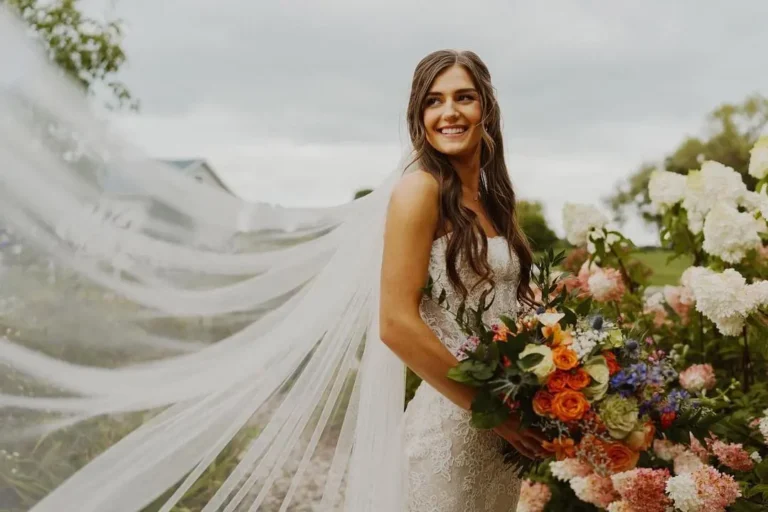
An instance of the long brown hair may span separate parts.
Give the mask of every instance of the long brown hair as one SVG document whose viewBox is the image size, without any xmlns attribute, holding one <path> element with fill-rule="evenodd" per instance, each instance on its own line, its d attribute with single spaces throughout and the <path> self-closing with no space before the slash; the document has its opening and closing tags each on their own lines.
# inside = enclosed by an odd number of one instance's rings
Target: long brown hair
<svg viewBox="0 0 768 512">
<path fill-rule="evenodd" d="M 452 229 L 446 251 L 448 277 L 453 286 L 466 298 L 468 292 L 466 284 L 462 282 L 456 265 L 458 257 L 462 257 L 481 280 L 493 284 L 492 273 L 487 260 L 488 242 L 475 213 L 462 205 L 462 183 L 447 155 L 439 152 L 427 140 L 423 117 L 427 95 L 436 77 L 445 70 L 455 65 L 461 65 L 469 72 L 479 93 L 483 113 L 482 124 L 480 196 L 493 225 L 509 242 L 510 251 L 514 250 L 520 262 L 521 276 L 517 292 L 518 301 L 529 306 L 534 304 L 533 293 L 530 287 L 530 275 L 532 264 L 532 253 L 526 237 L 520 228 L 516 213 L 516 199 L 505 162 L 501 129 L 501 115 L 488 68 L 474 52 L 466 51 L 440 50 L 427 55 L 416 67 L 413 78 L 407 116 L 410 137 L 415 151 L 414 163 L 418 162 L 423 170 L 433 175 L 440 184 L 440 226 L 442 230 Z"/>
</svg>

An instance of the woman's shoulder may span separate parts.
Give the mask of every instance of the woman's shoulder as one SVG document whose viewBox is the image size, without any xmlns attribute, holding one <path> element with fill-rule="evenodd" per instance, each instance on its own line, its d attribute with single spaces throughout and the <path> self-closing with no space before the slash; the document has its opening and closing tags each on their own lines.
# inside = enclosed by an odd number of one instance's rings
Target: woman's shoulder
<svg viewBox="0 0 768 512">
<path fill-rule="evenodd" d="M 408 226 L 419 226 L 419 231 L 434 233 L 437 226 L 439 215 L 439 185 L 436 179 L 427 172 L 415 170 L 402 176 L 395 185 L 390 198 L 389 211 L 388 216 L 394 225 Z"/>
<path fill-rule="evenodd" d="M 439 184 L 436 177 L 430 173 L 421 169 L 415 169 L 406 173 L 399 179 L 394 188 L 393 192 L 402 195 L 416 196 L 437 197 L 439 193 Z"/>
</svg>

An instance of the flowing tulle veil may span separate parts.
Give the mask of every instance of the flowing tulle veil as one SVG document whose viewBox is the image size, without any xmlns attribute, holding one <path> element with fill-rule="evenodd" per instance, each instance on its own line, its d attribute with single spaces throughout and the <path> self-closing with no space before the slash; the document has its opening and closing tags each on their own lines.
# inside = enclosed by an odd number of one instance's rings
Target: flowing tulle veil
<svg viewBox="0 0 768 512">
<path fill-rule="evenodd" d="M 45 511 L 230 510 L 300 510 L 308 486 L 314 490 L 314 510 L 403 511 L 405 489 L 400 430 L 404 393 L 403 364 L 380 342 L 376 317 L 383 220 L 391 186 L 403 170 L 404 163 L 369 196 L 337 208 L 296 210 L 246 202 L 196 183 L 145 156 L 115 135 L 91 112 L 83 93 L 57 70 L 14 18 L 0 7 L 0 329 L 0 509 Z M 280 169 L 254 169 L 261 174 Z"/>
</svg>

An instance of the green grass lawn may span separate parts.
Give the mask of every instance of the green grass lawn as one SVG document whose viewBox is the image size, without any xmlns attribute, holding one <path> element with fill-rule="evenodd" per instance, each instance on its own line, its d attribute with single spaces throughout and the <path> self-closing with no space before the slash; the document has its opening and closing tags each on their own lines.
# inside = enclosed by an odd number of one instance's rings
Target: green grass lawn
<svg viewBox="0 0 768 512">
<path fill-rule="evenodd" d="M 670 251 L 646 251 L 639 252 L 634 255 L 639 260 L 649 266 L 654 271 L 649 280 L 649 285 L 659 286 L 664 285 L 675 285 L 679 284 L 679 279 L 685 269 L 689 267 L 693 261 L 693 257 L 689 255 L 679 257 L 667 263 L 667 261 L 672 252 Z"/>
<path fill-rule="evenodd" d="M 679 284 L 679 279 L 683 271 L 691 265 L 693 260 L 693 256 L 681 256 L 669 262 L 666 260 L 672 255 L 672 251 L 662 250 L 654 251 L 638 251 L 633 255 L 639 260 L 650 267 L 653 271 L 648 284 L 652 286 L 675 285 Z M 536 253 L 535 257 L 540 257 L 542 253 Z"/>
</svg>

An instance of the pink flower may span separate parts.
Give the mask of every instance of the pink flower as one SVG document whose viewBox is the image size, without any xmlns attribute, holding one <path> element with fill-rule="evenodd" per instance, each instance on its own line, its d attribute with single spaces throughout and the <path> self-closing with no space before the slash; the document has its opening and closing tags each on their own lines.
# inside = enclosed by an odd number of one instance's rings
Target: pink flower
<svg viewBox="0 0 768 512">
<path fill-rule="evenodd" d="M 658 328 L 665 324 L 668 318 L 667 312 L 663 305 L 664 296 L 660 293 L 656 293 L 646 298 L 643 311 L 646 314 L 653 315 L 653 320 L 654 326 Z"/>
<path fill-rule="evenodd" d="M 470 336 L 459 348 L 456 358 L 460 361 L 467 359 L 470 356 L 467 354 L 474 352 L 477 348 L 481 340 L 476 336 Z"/>
<path fill-rule="evenodd" d="M 673 460 L 686 449 L 683 445 L 677 444 L 667 440 L 662 440 L 656 439 L 653 444 L 653 452 L 661 459 L 668 462 Z"/>
<path fill-rule="evenodd" d="M 604 477 L 597 474 L 593 474 L 585 477 L 578 477 L 574 478 L 570 481 L 570 485 L 576 495 L 580 500 L 604 509 L 608 507 L 611 503 L 619 498 L 614 488 L 610 477 Z"/>
<path fill-rule="evenodd" d="M 533 482 L 527 479 L 522 483 L 519 501 L 517 508 L 517 512 L 543 512 L 550 500 L 552 496 L 549 486 L 543 483 Z"/>
<path fill-rule="evenodd" d="M 674 503 L 675 508 L 687 512 L 723 512 L 741 496 L 739 485 L 732 477 L 721 473 L 711 466 L 703 466 L 694 472 L 673 477 L 668 480 L 666 488 L 667 493 Z"/>
<path fill-rule="evenodd" d="M 610 504 L 607 509 L 608 512 L 637 512 L 639 511 L 627 502 L 622 500 L 620 501 L 615 501 Z"/>
<path fill-rule="evenodd" d="M 731 476 L 719 472 L 714 468 L 710 466 L 705 466 L 692 475 L 693 477 L 699 497 L 703 503 L 702 511 L 712 512 L 723 511 L 741 496 L 739 485 Z"/>
<path fill-rule="evenodd" d="M 594 274 L 603 270 L 593 262 L 590 265 L 589 261 L 585 261 L 582 265 L 577 275 L 579 286 L 582 292 L 589 293 L 589 287 L 588 282 L 590 277 Z"/>
<path fill-rule="evenodd" d="M 674 458 L 674 471 L 676 475 L 688 474 L 697 471 L 705 465 L 697 455 L 691 451 L 685 450 Z"/>
<path fill-rule="evenodd" d="M 690 449 L 703 463 L 707 464 L 709 460 L 709 453 L 707 449 L 702 445 L 696 437 L 689 433 L 690 439 Z"/>
<path fill-rule="evenodd" d="M 620 301 L 626 290 L 622 276 L 618 270 L 611 268 L 606 268 L 591 275 L 588 280 L 588 288 L 593 298 L 599 302 Z"/>
<path fill-rule="evenodd" d="M 570 274 L 566 277 L 560 280 L 557 285 L 555 292 L 555 294 L 559 293 L 564 287 L 568 293 L 574 292 L 573 291 L 582 287 L 582 283 L 577 275 Z"/>
<path fill-rule="evenodd" d="M 694 297 L 691 289 L 683 286 L 670 286 L 668 285 L 664 287 L 663 295 L 666 302 L 682 319 L 683 324 L 687 323 L 689 319 L 689 315 L 691 308 L 694 303 Z"/>
<path fill-rule="evenodd" d="M 715 374 L 713 368 L 710 364 L 699 364 L 691 366 L 679 374 L 679 380 L 682 387 L 687 391 L 696 393 L 705 390 L 710 390 L 714 388 L 716 384 Z"/>
<path fill-rule="evenodd" d="M 710 448 L 712 452 L 719 460 L 723 465 L 733 470 L 744 472 L 751 471 L 754 467 L 754 462 L 748 453 L 743 449 L 743 445 L 739 443 L 724 443 L 718 439 L 710 443 Z"/>
<path fill-rule="evenodd" d="M 567 482 L 576 477 L 585 477 L 589 475 L 593 472 L 592 467 L 587 463 L 576 458 L 569 458 L 559 461 L 550 462 L 550 469 L 554 477 L 560 481 Z"/>
<path fill-rule="evenodd" d="M 628 510 L 641 510 L 645 512 L 665 512 L 672 504 L 671 500 L 665 495 L 665 488 L 670 475 L 668 469 L 659 469 L 640 468 L 611 476 L 615 490 L 621 495 L 622 501 L 629 506 Z"/>
</svg>

